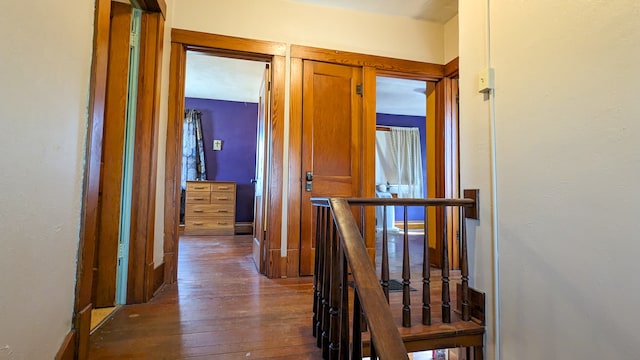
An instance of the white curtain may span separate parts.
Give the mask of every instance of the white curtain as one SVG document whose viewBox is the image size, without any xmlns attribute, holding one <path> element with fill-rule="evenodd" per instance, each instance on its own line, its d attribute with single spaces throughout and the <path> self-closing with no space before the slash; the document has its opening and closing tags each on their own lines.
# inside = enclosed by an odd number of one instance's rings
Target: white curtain
<svg viewBox="0 0 640 360">
<path fill-rule="evenodd" d="M 376 184 L 389 184 L 391 192 L 397 193 L 399 198 L 424 198 L 424 186 L 422 160 L 422 151 L 420 141 L 419 128 L 413 128 L 391 127 L 389 131 L 376 131 Z"/>
</svg>

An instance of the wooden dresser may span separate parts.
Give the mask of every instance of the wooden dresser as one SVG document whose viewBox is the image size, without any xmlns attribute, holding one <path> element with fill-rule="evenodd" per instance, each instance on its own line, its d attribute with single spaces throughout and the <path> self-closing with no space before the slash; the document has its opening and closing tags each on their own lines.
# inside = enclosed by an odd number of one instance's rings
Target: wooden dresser
<svg viewBox="0 0 640 360">
<path fill-rule="evenodd" d="M 185 226 L 184 233 L 188 235 L 234 235 L 235 227 L 236 183 L 232 182 L 204 181 L 187 181 L 185 209 Z"/>
</svg>

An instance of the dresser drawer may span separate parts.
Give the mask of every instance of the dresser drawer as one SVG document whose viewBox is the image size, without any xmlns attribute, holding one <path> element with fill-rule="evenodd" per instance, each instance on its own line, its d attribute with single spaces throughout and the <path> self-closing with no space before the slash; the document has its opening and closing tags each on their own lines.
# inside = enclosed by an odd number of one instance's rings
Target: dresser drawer
<svg viewBox="0 0 640 360">
<path fill-rule="evenodd" d="M 235 194 L 234 192 L 230 192 L 212 191 L 210 194 L 210 202 L 213 204 L 230 204 L 235 205 Z"/>
<path fill-rule="evenodd" d="M 185 217 L 185 234 L 200 235 L 234 235 L 234 225 L 235 220 L 234 217 L 217 217 L 213 218 L 201 217 Z"/>
<path fill-rule="evenodd" d="M 209 204 L 211 199 L 211 193 L 207 191 L 191 191 L 186 193 L 186 204 Z"/>
<path fill-rule="evenodd" d="M 232 204 L 191 204 L 186 211 L 186 216 L 232 216 L 234 213 L 234 208 Z"/>
<path fill-rule="evenodd" d="M 226 183 L 222 182 L 220 183 L 210 183 L 211 187 L 210 191 L 220 191 L 235 192 L 235 184 L 233 183 Z"/>
<path fill-rule="evenodd" d="M 190 181 L 188 182 L 187 183 L 187 192 L 194 191 L 198 192 L 201 191 L 211 191 L 211 183 L 206 182 Z"/>
</svg>

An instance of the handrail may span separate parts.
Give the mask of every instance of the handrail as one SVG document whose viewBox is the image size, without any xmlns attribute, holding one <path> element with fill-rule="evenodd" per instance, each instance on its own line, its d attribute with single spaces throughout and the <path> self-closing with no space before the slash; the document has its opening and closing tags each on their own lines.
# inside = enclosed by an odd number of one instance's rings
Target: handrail
<svg viewBox="0 0 640 360">
<path fill-rule="evenodd" d="M 329 199 L 330 207 L 334 217 L 345 255 L 348 260 L 352 275 L 357 286 L 360 304 L 368 320 L 368 326 L 374 340 L 376 352 L 381 359 L 409 359 L 403 341 L 395 324 L 385 296 L 379 284 L 375 271 L 367 253 L 360 231 L 352 215 L 349 200 L 338 198 Z"/>
<path fill-rule="evenodd" d="M 361 330 L 370 332 L 371 357 L 383 359 L 408 359 L 405 343 L 396 324 L 389 304 L 388 289 L 388 270 L 383 271 L 379 279 L 366 247 L 362 232 L 353 215 L 353 206 L 365 207 L 370 206 L 405 206 L 405 228 L 408 207 L 459 207 L 462 218 L 477 218 L 477 190 L 465 191 L 466 198 L 428 198 L 424 199 L 390 198 L 312 198 L 310 203 L 317 208 L 316 227 L 316 254 L 314 277 L 314 334 L 325 359 L 362 358 L 362 345 Z M 461 290 L 461 321 L 470 321 L 467 255 L 465 223 L 460 224 L 462 261 L 461 268 Z M 408 235 L 404 234 L 403 275 L 403 293 L 402 298 L 403 310 L 402 327 L 411 327 L 409 255 L 408 257 Z M 446 244 L 442 252 L 442 323 L 451 323 L 448 256 Z M 422 325 L 431 325 L 431 312 L 429 296 L 429 261 L 423 260 L 423 286 Z M 441 342 L 437 345 L 455 344 L 473 346 L 476 354 L 482 355 L 482 333 L 455 333 L 453 342 Z M 352 276 L 354 292 L 353 317 L 353 339 L 350 347 L 349 331 L 348 276 Z M 385 254 L 387 232 L 384 218 L 382 240 L 383 247 L 382 268 L 389 264 Z M 427 240 L 425 231 L 423 259 L 428 259 Z M 362 322 L 361 313 L 365 315 L 366 325 Z M 471 344 L 468 338 L 461 338 L 470 336 L 474 339 Z M 360 326 L 368 326 L 366 331 Z M 351 355 L 346 354 L 351 347 Z"/>
<path fill-rule="evenodd" d="M 401 206 L 405 205 L 410 206 L 455 206 L 472 207 L 476 206 L 476 200 L 463 198 L 383 198 L 340 198 L 346 201 L 351 205 L 372 205 L 381 206 L 385 205 L 392 206 Z M 312 204 L 322 204 L 322 198 L 312 198 Z"/>
</svg>

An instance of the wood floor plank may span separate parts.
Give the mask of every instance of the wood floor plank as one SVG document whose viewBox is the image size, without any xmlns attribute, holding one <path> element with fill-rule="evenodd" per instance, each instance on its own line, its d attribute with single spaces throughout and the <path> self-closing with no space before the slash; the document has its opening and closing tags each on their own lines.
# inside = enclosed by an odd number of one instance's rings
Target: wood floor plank
<svg viewBox="0 0 640 360">
<path fill-rule="evenodd" d="M 183 236 L 180 240 L 177 283 L 163 288 L 150 303 L 125 306 L 92 335 L 89 359 L 96 359 L 279 359 L 318 359 L 322 356 L 311 333 L 312 278 L 268 279 L 256 273 L 251 253 L 252 245 L 251 236 L 219 237 Z"/>
</svg>

